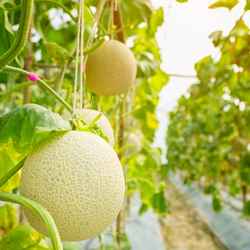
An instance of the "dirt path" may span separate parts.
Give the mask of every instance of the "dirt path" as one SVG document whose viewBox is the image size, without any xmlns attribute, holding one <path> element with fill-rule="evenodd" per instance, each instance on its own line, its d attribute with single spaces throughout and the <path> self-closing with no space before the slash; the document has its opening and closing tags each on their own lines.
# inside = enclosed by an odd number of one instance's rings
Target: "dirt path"
<svg viewBox="0 0 250 250">
<path fill-rule="evenodd" d="M 167 246 L 167 250 L 224 250 L 226 249 L 216 238 L 209 229 L 207 225 L 197 212 L 182 194 L 178 192 L 176 188 L 169 182 L 167 186 L 168 188 L 166 194 L 170 204 L 170 209 L 171 211 L 169 215 L 161 221 L 163 234 L 166 241 Z"/>
</svg>

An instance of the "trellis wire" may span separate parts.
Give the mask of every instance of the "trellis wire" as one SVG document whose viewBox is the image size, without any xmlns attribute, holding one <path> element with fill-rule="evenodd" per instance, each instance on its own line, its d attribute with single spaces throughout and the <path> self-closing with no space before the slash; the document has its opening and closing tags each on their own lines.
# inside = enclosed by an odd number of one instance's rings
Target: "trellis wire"
<svg viewBox="0 0 250 250">
<path fill-rule="evenodd" d="M 84 57 L 84 0 L 80 0 L 79 3 L 78 17 L 78 21 L 77 28 L 78 28 L 77 35 L 76 49 L 75 72 L 74 86 L 73 103 L 73 115 L 75 115 L 77 109 L 85 107 L 84 106 L 84 92 L 85 94 L 84 86 L 85 76 L 84 71 L 85 73 L 85 65 L 87 60 L 87 56 Z M 85 47 L 89 47 L 93 41 L 95 37 L 98 30 L 98 27 L 102 12 L 107 0 L 100 0 L 97 6 L 94 23 L 93 28 L 93 32 L 91 33 L 87 42 L 87 46 Z"/>
</svg>

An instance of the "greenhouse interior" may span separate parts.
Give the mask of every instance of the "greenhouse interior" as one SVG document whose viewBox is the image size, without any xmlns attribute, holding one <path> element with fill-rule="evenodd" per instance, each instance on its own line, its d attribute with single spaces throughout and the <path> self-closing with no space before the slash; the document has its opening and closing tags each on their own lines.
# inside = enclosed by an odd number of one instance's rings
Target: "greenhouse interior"
<svg viewBox="0 0 250 250">
<path fill-rule="evenodd" d="M 250 0 L 0 0 L 0 250 L 250 250 Z"/>
</svg>

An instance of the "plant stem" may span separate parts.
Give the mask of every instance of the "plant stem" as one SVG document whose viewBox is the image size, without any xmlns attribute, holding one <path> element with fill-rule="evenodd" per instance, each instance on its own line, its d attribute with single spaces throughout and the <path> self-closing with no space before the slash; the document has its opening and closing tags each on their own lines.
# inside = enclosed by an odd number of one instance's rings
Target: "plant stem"
<svg viewBox="0 0 250 250">
<path fill-rule="evenodd" d="M 18 32 L 15 40 L 9 50 L 0 56 L 0 68 L 2 68 L 13 60 L 14 60 L 16 56 L 18 56 L 25 46 L 27 42 L 31 25 L 33 13 L 33 10 L 34 0 L 23 0 L 22 3 L 22 9 L 21 20 L 19 26 Z"/>
<path fill-rule="evenodd" d="M 65 74 L 67 69 L 68 63 L 69 62 L 65 62 L 62 66 L 60 71 L 58 79 L 56 80 L 55 89 L 57 92 L 60 91 L 61 91 L 64 79 Z"/>
<path fill-rule="evenodd" d="M 197 76 L 193 75 L 184 74 L 176 73 L 167 73 L 167 75 L 171 77 L 182 78 L 197 78 Z"/>
<path fill-rule="evenodd" d="M 72 108 L 58 93 L 47 84 L 44 80 L 40 79 L 37 82 L 39 83 L 41 87 L 42 87 L 48 91 L 60 102 L 71 112 L 72 112 Z M 31 73 L 23 69 L 11 66 L 5 66 L 5 68 L 3 69 L 7 70 L 21 73 L 27 75 L 28 75 Z"/>
<path fill-rule="evenodd" d="M 124 142 L 125 122 L 125 116 L 124 118 L 126 99 L 126 95 L 121 101 L 120 108 L 119 117 L 118 146 L 119 157 L 121 160 L 123 156 L 122 154 L 122 150 Z M 125 39 L 121 14 L 120 12 L 120 8 L 117 4 L 116 8 L 112 8 L 113 10 L 112 16 L 113 22 L 113 24 L 115 28 L 114 37 L 118 40 L 123 43 L 125 43 Z M 116 226 L 116 238 L 118 246 L 118 249 L 121 249 L 121 243 L 122 223 L 123 218 L 122 214 L 122 210 L 117 217 Z M 111 4 L 113 5 L 113 0 L 111 0 Z"/>
<path fill-rule="evenodd" d="M 4 175 L 0 180 L 0 187 L 1 187 L 13 176 L 21 169 L 24 163 L 25 159 L 23 160 L 14 167 L 9 170 L 11 171 L 6 172 L 8 173 Z"/>
<path fill-rule="evenodd" d="M 52 217 L 48 211 L 38 203 L 23 196 L 10 193 L 0 192 L 0 200 L 7 202 L 15 203 L 29 209 L 41 219 L 45 224 L 47 226 L 48 234 L 51 240 L 52 244 L 54 250 L 63 250 L 63 247 L 60 236 L 53 218 Z"/>
<path fill-rule="evenodd" d="M 125 119 L 124 115 L 125 109 L 125 98 L 122 98 L 120 105 L 119 119 L 118 136 L 118 154 L 120 161 L 123 157 L 122 150 L 124 143 L 124 139 L 125 123 Z M 119 212 L 116 222 L 116 238 L 118 246 L 118 249 L 121 249 L 121 244 L 122 226 L 122 219 L 123 221 L 122 211 Z"/>
<path fill-rule="evenodd" d="M 116 8 L 114 8 L 113 15 L 113 20 L 115 27 L 116 31 L 115 36 L 116 34 L 117 40 L 118 40 L 123 43 L 125 43 L 125 38 L 124 34 L 123 23 L 120 11 L 120 7 L 118 4 Z"/>
</svg>

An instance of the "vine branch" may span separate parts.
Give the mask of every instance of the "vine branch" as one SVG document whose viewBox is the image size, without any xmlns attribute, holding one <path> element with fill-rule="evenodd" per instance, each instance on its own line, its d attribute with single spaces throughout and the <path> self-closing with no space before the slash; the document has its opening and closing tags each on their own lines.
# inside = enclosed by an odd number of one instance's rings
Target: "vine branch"
<svg viewBox="0 0 250 250">
<path fill-rule="evenodd" d="M 52 217 L 48 211 L 42 206 L 38 203 L 23 196 L 10 193 L 0 192 L 0 200 L 7 202 L 15 203 L 20 205 L 30 210 L 40 218 L 45 224 L 47 226 L 48 234 L 51 240 L 52 244 L 54 250 L 63 250 L 63 247 L 60 236 L 53 218 Z"/>
<path fill-rule="evenodd" d="M 72 108 L 66 100 L 65 100 L 53 89 L 43 80 L 39 78 L 37 81 L 39 85 L 48 91 L 60 102 L 71 112 L 72 112 Z M 22 74 L 29 75 L 32 73 L 23 69 L 11 66 L 5 66 L 4 70 L 5 69 L 11 71 L 18 72 Z"/>
<path fill-rule="evenodd" d="M 25 46 L 28 40 L 30 28 L 31 28 L 32 19 L 33 13 L 34 0 L 23 0 L 22 3 L 22 9 L 21 18 L 20 22 L 19 27 L 15 41 L 12 44 L 8 51 L 7 51 L 3 54 L 0 57 L 0 68 L 4 67 L 6 65 L 15 59 L 16 56 L 18 56 Z"/>
<path fill-rule="evenodd" d="M 112 17 L 112 26 L 113 24 L 115 29 L 114 36 L 119 42 L 125 43 L 125 38 L 122 19 L 121 14 L 120 7 L 115 0 L 110 0 L 111 8 L 113 13 L 110 14 L 114 15 Z M 119 117 L 118 138 L 118 155 L 121 160 L 122 157 L 122 150 L 124 142 L 125 121 L 124 113 L 125 111 L 126 99 L 126 95 L 125 97 L 121 99 Z M 121 238 L 122 228 L 122 213 L 121 211 L 118 215 L 116 222 L 116 238 L 118 246 L 118 249 L 121 249 L 121 244 L 122 236 Z M 114 9 L 114 5 L 116 5 L 115 7 Z"/>
</svg>

